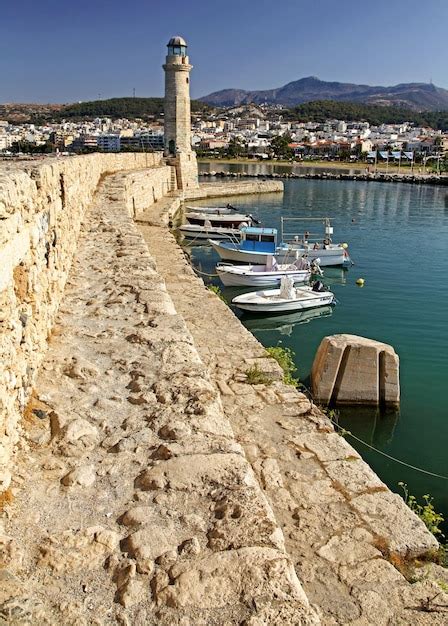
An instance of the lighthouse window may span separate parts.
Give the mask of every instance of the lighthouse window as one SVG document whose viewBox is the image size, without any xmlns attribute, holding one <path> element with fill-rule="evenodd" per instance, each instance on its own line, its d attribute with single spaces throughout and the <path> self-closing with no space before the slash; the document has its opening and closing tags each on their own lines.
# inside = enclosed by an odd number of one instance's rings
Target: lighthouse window
<svg viewBox="0 0 448 626">
<path fill-rule="evenodd" d="M 186 78 L 186 82 L 188 85 L 189 81 L 189 79 L 187 76 Z"/>
</svg>

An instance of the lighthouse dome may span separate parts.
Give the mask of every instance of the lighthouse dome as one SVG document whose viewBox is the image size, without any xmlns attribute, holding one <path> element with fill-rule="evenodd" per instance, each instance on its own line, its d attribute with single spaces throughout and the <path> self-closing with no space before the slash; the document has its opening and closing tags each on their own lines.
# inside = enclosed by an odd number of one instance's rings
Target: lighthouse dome
<svg viewBox="0 0 448 626">
<path fill-rule="evenodd" d="M 183 37 L 179 36 L 173 36 L 168 43 L 168 46 L 187 46 L 186 42 Z"/>
<path fill-rule="evenodd" d="M 174 36 L 169 40 L 168 44 L 168 56 L 186 56 L 187 52 L 186 53 L 187 44 L 183 37 L 179 36 Z"/>
</svg>

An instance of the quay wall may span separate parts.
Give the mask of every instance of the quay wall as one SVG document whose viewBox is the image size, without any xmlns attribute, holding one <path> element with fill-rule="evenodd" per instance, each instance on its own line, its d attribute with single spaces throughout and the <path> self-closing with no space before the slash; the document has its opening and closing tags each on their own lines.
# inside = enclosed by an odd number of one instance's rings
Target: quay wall
<svg viewBox="0 0 448 626">
<path fill-rule="evenodd" d="M 414 184 L 423 184 L 448 186 L 448 176 L 444 175 L 416 174 L 391 174 L 383 172 L 369 173 L 361 173 L 349 174 L 336 171 L 325 171 L 310 173 L 301 173 L 293 172 L 258 174 L 243 172 L 214 171 L 210 172 L 199 172 L 200 176 L 213 179 L 227 178 L 238 179 L 244 178 L 269 180 L 266 179 L 307 179 L 330 180 L 378 182 L 402 182 Z"/>
<path fill-rule="evenodd" d="M 12 449 L 19 439 L 20 417 L 24 412 L 31 393 L 39 365 L 46 350 L 75 250 L 83 216 L 102 177 L 123 170 L 136 170 L 126 180 L 128 186 L 118 192 L 125 195 L 127 210 L 133 216 L 141 207 L 144 198 L 145 207 L 176 187 L 174 168 L 164 165 L 162 153 L 131 154 L 100 154 L 5 165 L 0 168 L 0 493 L 8 488 L 11 478 L 10 457 Z M 144 178 L 145 183 L 143 191 L 141 182 Z"/>
<path fill-rule="evenodd" d="M 240 322 L 228 306 L 206 288 L 194 271 L 184 253 L 166 226 L 176 213 L 178 205 L 177 199 L 163 198 L 137 217 L 138 224 L 176 308 L 185 320 L 199 354 L 220 394 L 224 412 L 284 533 L 286 548 L 307 596 L 320 615 L 323 624 L 418 623 L 410 606 L 417 606 L 421 593 L 428 593 L 421 582 L 410 584 L 408 580 L 420 579 L 421 574 L 413 568 L 414 559 L 425 558 L 437 549 L 437 541 L 399 495 L 392 493 L 342 436 L 336 433 L 329 419 L 305 395 L 285 384 L 276 362 L 268 356 L 264 348 Z M 268 382 L 251 384 L 246 372 L 256 364 Z M 434 571 L 429 567 L 425 572 L 425 584 L 434 585 L 434 576 L 441 577 L 441 569 Z M 433 624 L 441 624 L 444 616 L 436 615 Z M 378 602 L 381 603 L 384 619 L 378 615 Z"/>
</svg>

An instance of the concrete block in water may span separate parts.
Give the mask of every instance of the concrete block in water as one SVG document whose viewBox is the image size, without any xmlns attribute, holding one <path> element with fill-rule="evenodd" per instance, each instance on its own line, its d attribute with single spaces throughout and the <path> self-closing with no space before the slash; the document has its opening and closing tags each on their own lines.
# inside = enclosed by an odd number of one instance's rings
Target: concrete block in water
<svg viewBox="0 0 448 626">
<path fill-rule="evenodd" d="M 317 351 L 313 364 L 311 375 L 312 389 L 316 401 L 322 404 L 351 404 L 397 406 L 400 401 L 399 370 L 399 357 L 391 346 L 374 340 L 358 336 L 346 334 L 324 337 Z"/>
</svg>

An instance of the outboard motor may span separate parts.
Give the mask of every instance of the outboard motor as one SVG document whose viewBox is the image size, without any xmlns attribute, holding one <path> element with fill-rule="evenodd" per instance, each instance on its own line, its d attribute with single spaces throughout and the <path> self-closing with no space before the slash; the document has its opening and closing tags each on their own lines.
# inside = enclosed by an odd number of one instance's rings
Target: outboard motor
<svg viewBox="0 0 448 626">
<path fill-rule="evenodd" d="M 325 285 L 319 280 L 317 280 L 313 282 L 312 287 L 312 291 L 317 292 L 321 292 L 325 291 Z"/>
<path fill-rule="evenodd" d="M 318 258 L 312 261 L 310 269 L 312 274 L 323 276 L 323 272 L 319 265 L 320 261 L 320 259 Z"/>
</svg>

